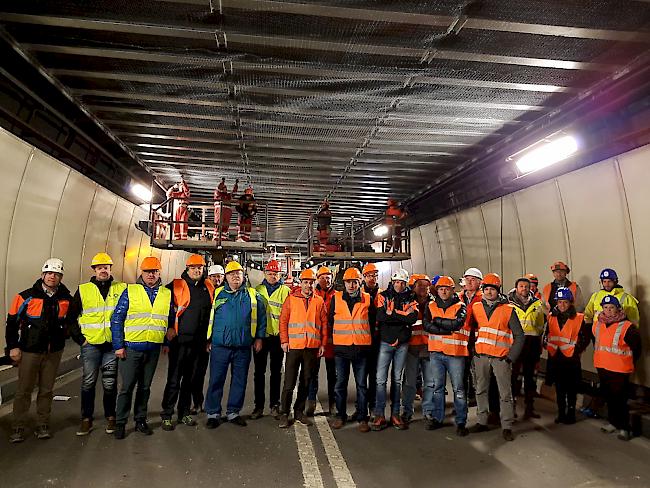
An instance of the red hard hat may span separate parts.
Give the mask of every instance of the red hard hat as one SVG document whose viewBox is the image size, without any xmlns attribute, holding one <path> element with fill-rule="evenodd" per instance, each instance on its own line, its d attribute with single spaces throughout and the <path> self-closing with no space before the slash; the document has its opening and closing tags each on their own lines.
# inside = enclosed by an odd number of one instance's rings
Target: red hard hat
<svg viewBox="0 0 650 488">
<path fill-rule="evenodd" d="M 274 272 L 281 272 L 280 263 L 276 260 L 272 260 L 267 263 L 267 264 L 265 268 L 265 271 Z"/>
</svg>

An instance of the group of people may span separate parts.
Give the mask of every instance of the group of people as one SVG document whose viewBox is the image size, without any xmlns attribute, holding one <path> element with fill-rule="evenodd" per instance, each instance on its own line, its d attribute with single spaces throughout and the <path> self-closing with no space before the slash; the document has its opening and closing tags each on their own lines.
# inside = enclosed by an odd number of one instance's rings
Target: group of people
<svg viewBox="0 0 650 488">
<path fill-rule="evenodd" d="M 32 391 L 38 385 L 36 437 L 50 438 L 49 425 L 53 386 L 67 335 L 81 346 L 82 372 L 80 437 L 93 430 L 96 385 L 101 372 L 106 433 L 123 440 L 132 408 L 136 432 L 152 435 L 147 419 L 150 388 L 161 352 L 168 355 L 167 379 L 161 404 L 162 430 L 173 431 L 177 425 L 196 426 L 196 414 L 205 409 L 208 429 L 215 429 L 225 422 L 246 427 L 242 413 L 251 359 L 254 363 L 254 408 L 250 420 L 262 418 L 267 404 L 281 429 L 297 422 L 310 426 L 318 404 L 320 358 L 324 358 L 327 374 L 327 397 L 332 429 L 341 429 L 349 419 L 358 422 L 359 432 L 380 431 L 390 425 L 404 431 L 413 419 L 418 380 L 422 376 L 422 410 L 427 431 L 444 427 L 447 375 L 451 382 L 456 430 L 460 437 L 489 430 L 490 416 L 499 418 L 504 440 L 513 441 L 512 425 L 517 416 L 514 398 L 524 390 L 524 419 L 539 417 L 534 407 L 537 368 L 543 348 L 548 352 L 546 380 L 556 386 L 558 412 L 556 423 L 573 424 L 576 420 L 576 398 L 581 378 L 580 354 L 593 342 L 594 362 L 608 409 L 608 423 L 602 429 L 626 441 L 630 436 L 627 391 L 630 376 L 641 351 L 637 300 L 619 285 L 616 271 L 607 268 L 600 273 L 602 289 L 593 294 L 582 312 L 580 286 L 568 279 L 569 267 L 560 261 L 551 267 L 555 279 L 540 291 L 538 278 L 532 273 L 517 279 L 512 290 L 505 294 L 500 276 L 469 267 L 462 278 L 462 290 L 457 294 L 454 278 L 395 271 L 386 290 L 378 288 L 379 269 L 371 262 L 360 270 L 352 266 L 343 271 L 343 290 L 335 289 L 332 272 L 326 267 L 302 270 L 297 287 L 284 285 L 279 262 L 268 261 L 263 282 L 254 289 L 248 285 L 243 267 L 236 261 L 208 268 L 202 255 L 190 255 L 181 277 L 164 286 L 160 279 L 161 263 L 155 256 L 143 259 L 137 283 L 127 285 L 112 279 L 112 259 L 101 252 L 91 262 L 94 276 L 72 296 L 63 283 L 63 262 L 55 257 L 46 261 L 34 286 L 15 296 L 7 318 L 6 338 L 10 357 L 19 368 L 11 442 L 23 442 Z M 356 411 L 348 417 L 347 399 L 350 370 L 356 385 Z M 467 418 L 471 396 L 477 401 L 477 423 L 468 429 Z M 221 411 L 227 373 L 231 376 L 225 415 Z M 209 381 L 204 397 L 204 378 L 209 368 Z"/>
</svg>

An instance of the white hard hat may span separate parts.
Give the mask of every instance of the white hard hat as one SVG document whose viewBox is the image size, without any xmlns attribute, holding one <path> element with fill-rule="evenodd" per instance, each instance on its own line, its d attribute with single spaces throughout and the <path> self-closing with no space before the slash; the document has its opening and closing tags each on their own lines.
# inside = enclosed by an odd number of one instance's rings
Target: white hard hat
<svg viewBox="0 0 650 488">
<path fill-rule="evenodd" d="M 481 271 L 477 268 L 469 268 L 464 272 L 464 277 L 469 276 L 475 277 L 482 280 L 483 279 L 483 275 Z"/>
<path fill-rule="evenodd" d="M 391 277 L 391 281 L 403 281 L 408 283 L 409 279 L 409 272 L 404 269 L 401 268 L 394 272 Z"/>
<path fill-rule="evenodd" d="M 46 260 L 42 268 L 42 272 L 54 272 L 62 274 L 64 273 L 64 265 L 62 260 L 57 258 L 51 258 Z"/>
<path fill-rule="evenodd" d="M 208 271 L 208 275 L 212 275 L 219 274 L 224 275 L 225 273 L 224 268 L 220 265 L 211 265 Z"/>
</svg>

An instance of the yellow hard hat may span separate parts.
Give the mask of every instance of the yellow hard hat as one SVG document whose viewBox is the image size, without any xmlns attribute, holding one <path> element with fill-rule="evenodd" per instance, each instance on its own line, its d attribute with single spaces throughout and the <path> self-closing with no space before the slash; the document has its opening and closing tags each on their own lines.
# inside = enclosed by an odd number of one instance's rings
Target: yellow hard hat
<svg viewBox="0 0 650 488">
<path fill-rule="evenodd" d="M 227 265 L 225 269 L 225 274 L 227 274 L 234 271 L 241 271 L 243 272 L 244 270 L 240 263 L 236 261 L 232 261 L 227 264 Z"/>
<path fill-rule="evenodd" d="M 99 265 L 112 265 L 114 264 L 112 258 L 107 253 L 103 252 L 98 252 L 92 259 L 91 263 L 91 267 L 93 267 Z"/>
</svg>

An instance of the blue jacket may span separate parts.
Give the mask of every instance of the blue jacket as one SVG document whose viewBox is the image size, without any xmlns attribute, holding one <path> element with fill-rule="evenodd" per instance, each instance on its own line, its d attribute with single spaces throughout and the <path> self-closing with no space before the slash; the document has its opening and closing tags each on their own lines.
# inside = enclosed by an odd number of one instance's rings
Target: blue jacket
<svg viewBox="0 0 650 488">
<path fill-rule="evenodd" d="M 113 350 L 119 350 L 126 346 L 137 351 L 146 351 L 160 348 L 161 344 L 146 342 L 128 342 L 124 340 L 124 324 L 129 306 L 128 290 L 124 290 L 119 299 L 111 318 L 111 327 Z M 145 285 L 140 278 L 137 283 L 142 285 L 147 293 L 152 304 L 157 296 L 158 290 L 162 285 L 160 281 L 152 288 Z M 173 304 L 173 294 L 168 321 L 168 327 L 174 327 L 175 319 L 175 314 Z"/>
<path fill-rule="evenodd" d="M 226 300 L 215 312 L 213 318 L 211 342 L 213 345 L 234 347 L 251 346 L 255 339 L 261 339 L 266 337 L 266 314 L 264 302 L 260 294 L 256 292 L 257 300 L 257 325 L 255 337 L 251 337 L 251 300 L 245 283 L 234 293 L 226 282 L 224 288 L 214 300 Z"/>
</svg>

